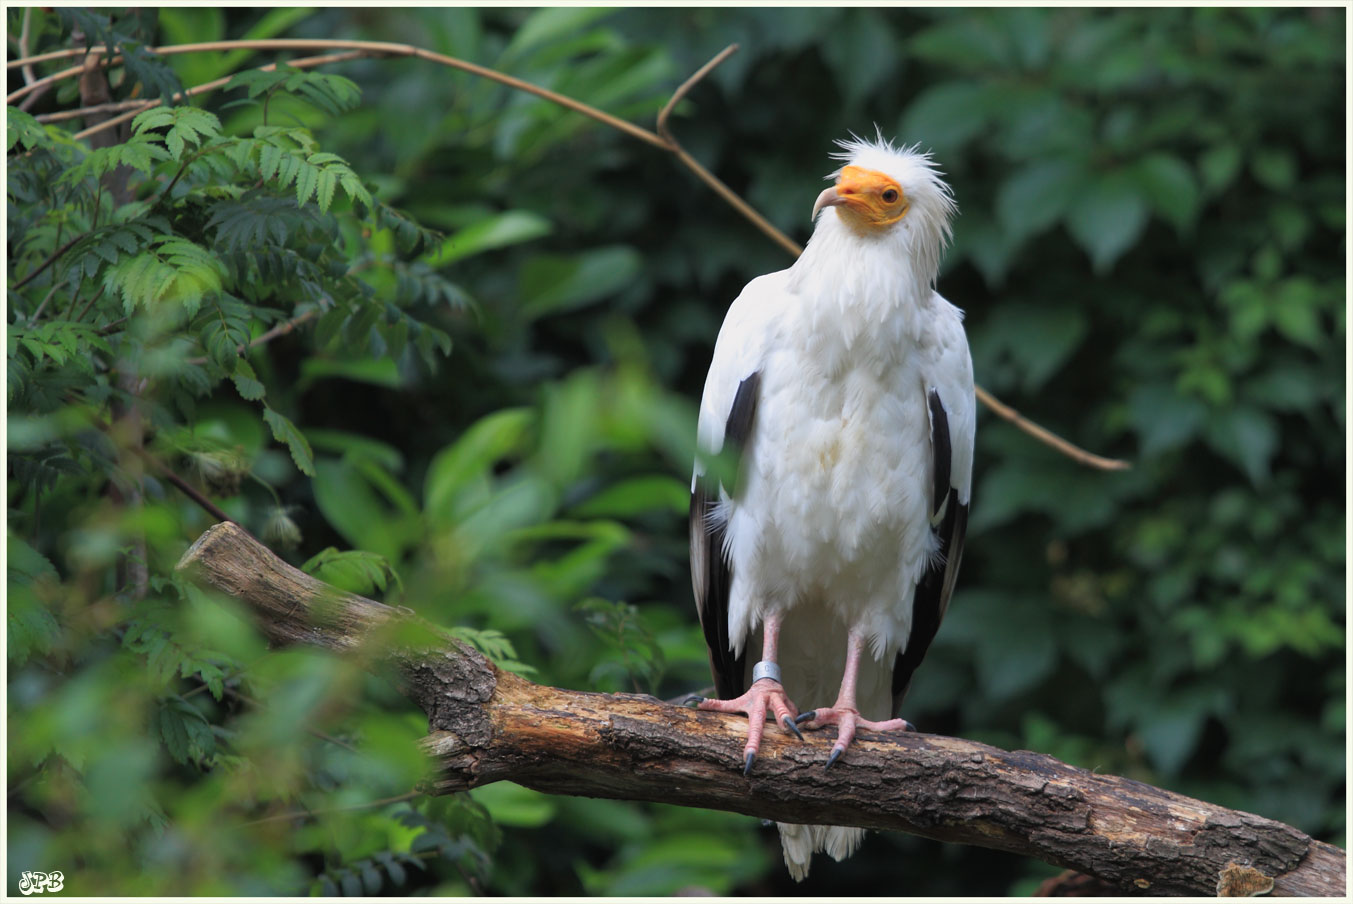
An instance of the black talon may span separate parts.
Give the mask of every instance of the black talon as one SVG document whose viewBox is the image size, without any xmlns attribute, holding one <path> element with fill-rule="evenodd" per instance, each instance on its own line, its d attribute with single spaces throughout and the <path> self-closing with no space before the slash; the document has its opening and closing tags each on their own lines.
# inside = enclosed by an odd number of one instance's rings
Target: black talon
<svg viewBox="0 0 1353 904">
<path fill-rule="evenodd" d="M 753 752 L 747 752 L 746 757 L 744 771 L 744 776 L 749 776 L 755 759 L 756 754 Z"/>
<path fill-rule="evenodd" d="M 903 720 L 905 724 L 903 730 L 905 731 L 916 732 L 917 728 L 913 724 L 906 720 Z"/>
<path fill-rule="evenodd" d="M 816 718 L 816 710 L 810 710 L 797 716 L 794 721 L 797 725 L 812 720 Z"/>
<path fill-rule="evenodd" d="M 782 723 L 786 729 L 790 731 L 797 736 L 801 742 L 805 739 L 795 723 L 787 715 L 783 717 Z"/>
<path fill-rule="evenodd" d="M 690 694 L 682 701 L 682 705 L 688 707 L 694 707 L 705 700 L 706 698 L 697 694 Z"/>
<path fill-rule="evenodd" d="M 832 752 L 829 759 L 824 767 L 824 771 L 832 766 L 838 759 L 844 750 L 840 748 L 836 748 Z"/>
</svg>

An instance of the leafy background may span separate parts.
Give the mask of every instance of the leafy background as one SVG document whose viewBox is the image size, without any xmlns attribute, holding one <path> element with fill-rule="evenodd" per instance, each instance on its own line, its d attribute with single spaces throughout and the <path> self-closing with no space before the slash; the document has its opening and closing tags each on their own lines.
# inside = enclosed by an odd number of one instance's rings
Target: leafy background
<svg viewBox="0 0 1353 904">
<path fill-rule="evenodd" d="M 362 59 L 303 74 L 254 75 L 137 121 L 109 148 L 73 140 L 70 121 L 44 126 L 11 107 L 8 120 L 8 889 L 24 869 L 63 870 L 69 891 L 111 894 L 670 894 L 1029 894 L 1054 868 L 1002 854 L 877 833 L 843 865 L 820 857 L 804 885 L 788 881 L 773 830 L 734 814 L 541 795 L 504 783 L 437 800 L 417 794 L 424 720 L 385 680 L 313 650 L 268 651 L 235 607 L 181 584 L 171 568 L 213 518 L 172 485 L 176 476 L 322 579 L 415 608 L 537 680 L 571 688 L 682 693 L 709 683 L 686 581 L 684 518 L 694 407 L 723 311 L 744 283 L 789 259 L 665 154 L 542 100 L 419 60 Z M 873 129 L 933 148 L 963 208 L 939 288 L 966 311 L 979 382 L 1041 423 L 1091 449 L 1135 461 L 1127 473 L 1088 471 L 984 413 L 979 429 L 974 516 L 960 589 L 905 709 L 923 729 L 1036 751 L 1279 819 L 1337 845 L 1345 842 L 1344 507 L 1345 182 L 1343 9 L 962 10 L 802 9 L 171 9 L 33 12 L 29 51 L 72 47 L 72 32 L 122 45 L 127 62 L 110 73 L 113 100 L 172 92 L 273 60 L 250 50 L 154 58 L 144 47 L 223 38 L 287 36 L 405 41 L 527 79 L 646 126 L 683 78 L 732 41 L 742 48 L 680 104 L 672 123 L 689 151 L 800 242 L 835 138 Z M 38 100 L 33 116 L 81 105 L 73 79 Z M 235 348 L 299 317 L 296 328 L 239 356 Z M 11 55 L 25 13 L 8 10 Z"/>
</svg>

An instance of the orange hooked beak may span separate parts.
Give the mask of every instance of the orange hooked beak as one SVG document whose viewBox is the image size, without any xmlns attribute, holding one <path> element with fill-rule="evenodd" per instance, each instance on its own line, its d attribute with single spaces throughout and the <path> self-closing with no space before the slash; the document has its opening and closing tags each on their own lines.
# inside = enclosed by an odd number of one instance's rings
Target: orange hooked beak
<svg viewBox="0 0 1353 904">
<path fill-rule="evenodd" d="M 883 226 L 898 222 L 910 206 L 901 187 L 890 177 L 883 173 L 852 166 L 843 167 L 835 185 L 819 193 L 812 211 L 813 220 L 825 207 L 838 207 L 867 225 Z"/>
</svg>

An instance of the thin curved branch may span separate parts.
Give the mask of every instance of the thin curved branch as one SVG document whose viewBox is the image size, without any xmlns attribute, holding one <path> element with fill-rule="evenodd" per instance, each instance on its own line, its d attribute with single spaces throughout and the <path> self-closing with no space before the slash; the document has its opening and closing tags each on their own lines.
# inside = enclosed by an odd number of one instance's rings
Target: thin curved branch
<svg viewBox="0 0 1353 904">
<path fill-rule="evenodd" d="M 1065 455 L 1085 465 L 1103 470 L 1126 470 L 1131 468 L 1131 463 L 1123 460 L 1103 457 L 1082 449 L 1039 425 L 1025 418 L 1017 411 L 1001 402 L 980 386 L 975 386 L 977 398 L 999 417 L 1013 424 L 1019 429 Z"/>
<path fill-rule="evenodd" d="M 32 7 L 27 7 L 24 12 L 18 46 L 20 57 L 27 57 L 31 32 Z M 30 93 L 20 106 L 21 110 L 27 111 L 47 92 L 43 89 Z M 31 65 L 23 65 L 22 72 L 26 84 L 30 84 L 38 79 Z"/>
<path fill-rule="evenodd" d="M 658 135 L 589 105 L 533 84 L 460 59 L 402 43 L 329 39 L 257 39 L 253 40 L 221 41 L 175 45 L 153 48 L 150 52 L 162 55 L 240 49 L 271 50 L 352 50 L 364 55 L 420 58 L 474 74 L 540 97 L 597 120 L 647 143 L 664 149 L 668 146 Z M 39 81 L 55 80 L 79 74 L 80 68 L 74 67 Z M 31 90 L 34 85 L 27 85 L 8 96 L 9 103 Z M 104 47 L 93 47 L 87 52 L 109 52 Z M 87 131 L 74 137 L 87 137 Z M 104 123 L 98 128 L 107 128 L 110 124 Z"/>
<path fill-rule="evenodd" d="M 671 131 L 668 119 L 676 105 L 688 91 L 711 71 L 739 49 L 737 44 L 731 44 L 703 66 L 677 89 L 657 117 L 657 130 L 666 143 L 668 148 L 681 162 L 739 213 L 763 233 L 796 258 L 802 253 L 802 248 L 772 224 L 702 165 L 681 146 Z"/>
<path fill-rule="evenodd" d="M 317 317 L 319 313 L 317 309 L 310 309 L 294 317 L 275 326 L 246 343 L 240 344 L 237 348 L 237 354 L 242 355 L 249 349 L 268 343 L 279 337 L 293 332 L 296 328 Z M 207 363 L 208 358 L 204 356 L 187 359 L 185 363 L 193 365 L 202 365 Z"/>
<path fill-rule="evenodd" d="M 915 733 L 860 737 L 831 771 L 823 769 L 829 743 L 814 731 L 804 743 L 769 732 L 752 776 L 743 777 L 741 753 L 747 732 L 745 718 L 673 706 L 643 695 L 582 693 L 538 685 L 501 670 L 406 609 L 397 609 L 333 588 L 283 562 L 236 525 L 224 522 L 207 530 L 185 553 L 178 567 L 199 583 L 239 599 L 251 609 L 262 631 L 273 643 L 318 645 L 394 672 L 404 693 L 428 713 L 430 730 L 423 746 L 439 760 L 439 771 L 428 792 L 446 794 L 506 779 L 546 793 L 647 801 L 724 810 L 795 823 L 851 825 L 904 832 L 1026 855 L 1103 878 L 1133 893 L 1215 895 L 1238 869 L 1254 880 L 1274 881 L 1274 894 L 1343 896 L 1346 888 L 1345 853 L 1283 824 L 1115 776 L 1101 775 L 1028 751 L 1010 752 L 962 739 Z"/>
<path fill-rule="evenodd" d="M 141 112 L 164 103 L 163 97 L 150 100 L 141 101 L 141 105 L 76 133 L 72 136 L 77 139 L 85 138 L 133 118 Z M 346 52 L 303 58 L 288 62 L 290 66 L 301 69 L 354 59 L 367 55 L 361 51 L 348 51 Z M 174 99 L 177 100 L 214 90 L 228 83 L 233 76 L 227 76 L 210 81 L 174 95 Z M 257 67 L 258 71 L 275 71 L 277 62 Z"/>
<path fill-rule="evenodd" d="M 798 256 L 803 248 L 774 226 L 695 159 L 677 142 L 668 122 L 671 112 L 688 91 L 739 48 L 736 44 L 728 46 L 680 85 L 658 116 L 656 134 L 589 105 L 541 87 L 476 64 L 406 44 L 368 41 L 313 39 L 264 39 L 258 40 L 222 41 L 167 46 L 153 49 L 156 54 L 171 54 L 239 49 L 276 50 L 348 50 L 352 56 L 394 56 L 415 57 L 465 71 L 532 94 L 603 123 L 637 139 L 674 155 L 679 161 L 765 235 L 792 255 Z M 1107 458 L 1088 452 L 1027 419 L 979 386 L 976 397 L 998 415 L 1029 435 L 1085 465 L 1107 470 L 1120 470 L 1132 467 L 1128 461 Z M 85 52 L 106 52 L 106 48 L 56 52 L 9 62 L 11 66 L 78 55 Z M 132 110 L 75 134 L 74 138 L 83 138 L 132 118 L 139 110 Z M 30 84 L 10 95 L 10 103 L 38 84 L 79 74 L 78 66 Z M 225 79 L 184 92 L 188 94 L 209 90 L 229 80 Z M 337 59 L 308 58 L 308 66 Z M 267 70 L 276 67 L 272 64 L 260 68 Z"/>
</svg>

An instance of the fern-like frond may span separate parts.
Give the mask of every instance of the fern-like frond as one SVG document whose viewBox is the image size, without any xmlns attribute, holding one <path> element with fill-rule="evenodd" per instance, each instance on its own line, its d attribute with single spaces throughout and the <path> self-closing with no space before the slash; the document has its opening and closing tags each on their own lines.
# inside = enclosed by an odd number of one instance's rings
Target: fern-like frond
<svg viewBox="0 0 1353 904">
<path fill-rule="evenodd" d="M 153 134 L 160 129 L 167 129 L 162 138 L 172 160 L 181 161 L 185 148 L 190 144 L 198 148 L 208 139 L 218 136 L 222 127 L 219 119 L 211 112 L 191 106 L 165 107 L 161 106 L 144 111 L 134 118 L 132 124 L 133 135 Z"/>
<path fill-rule="evenodd" d="M 203 298 L 221 291 L 224 268 L 216 255 L 204 248 L 178 236 L 158 235 L 134 257 L 122 259 L 108 269 L 104 278 L 105 289 L 122 297 L 124 312 L 129 315 L 138 307 L 149 309 L 156 304 L 173 303 L 181 305 L 190 316 L 196 312 Z"/>
</svg>

